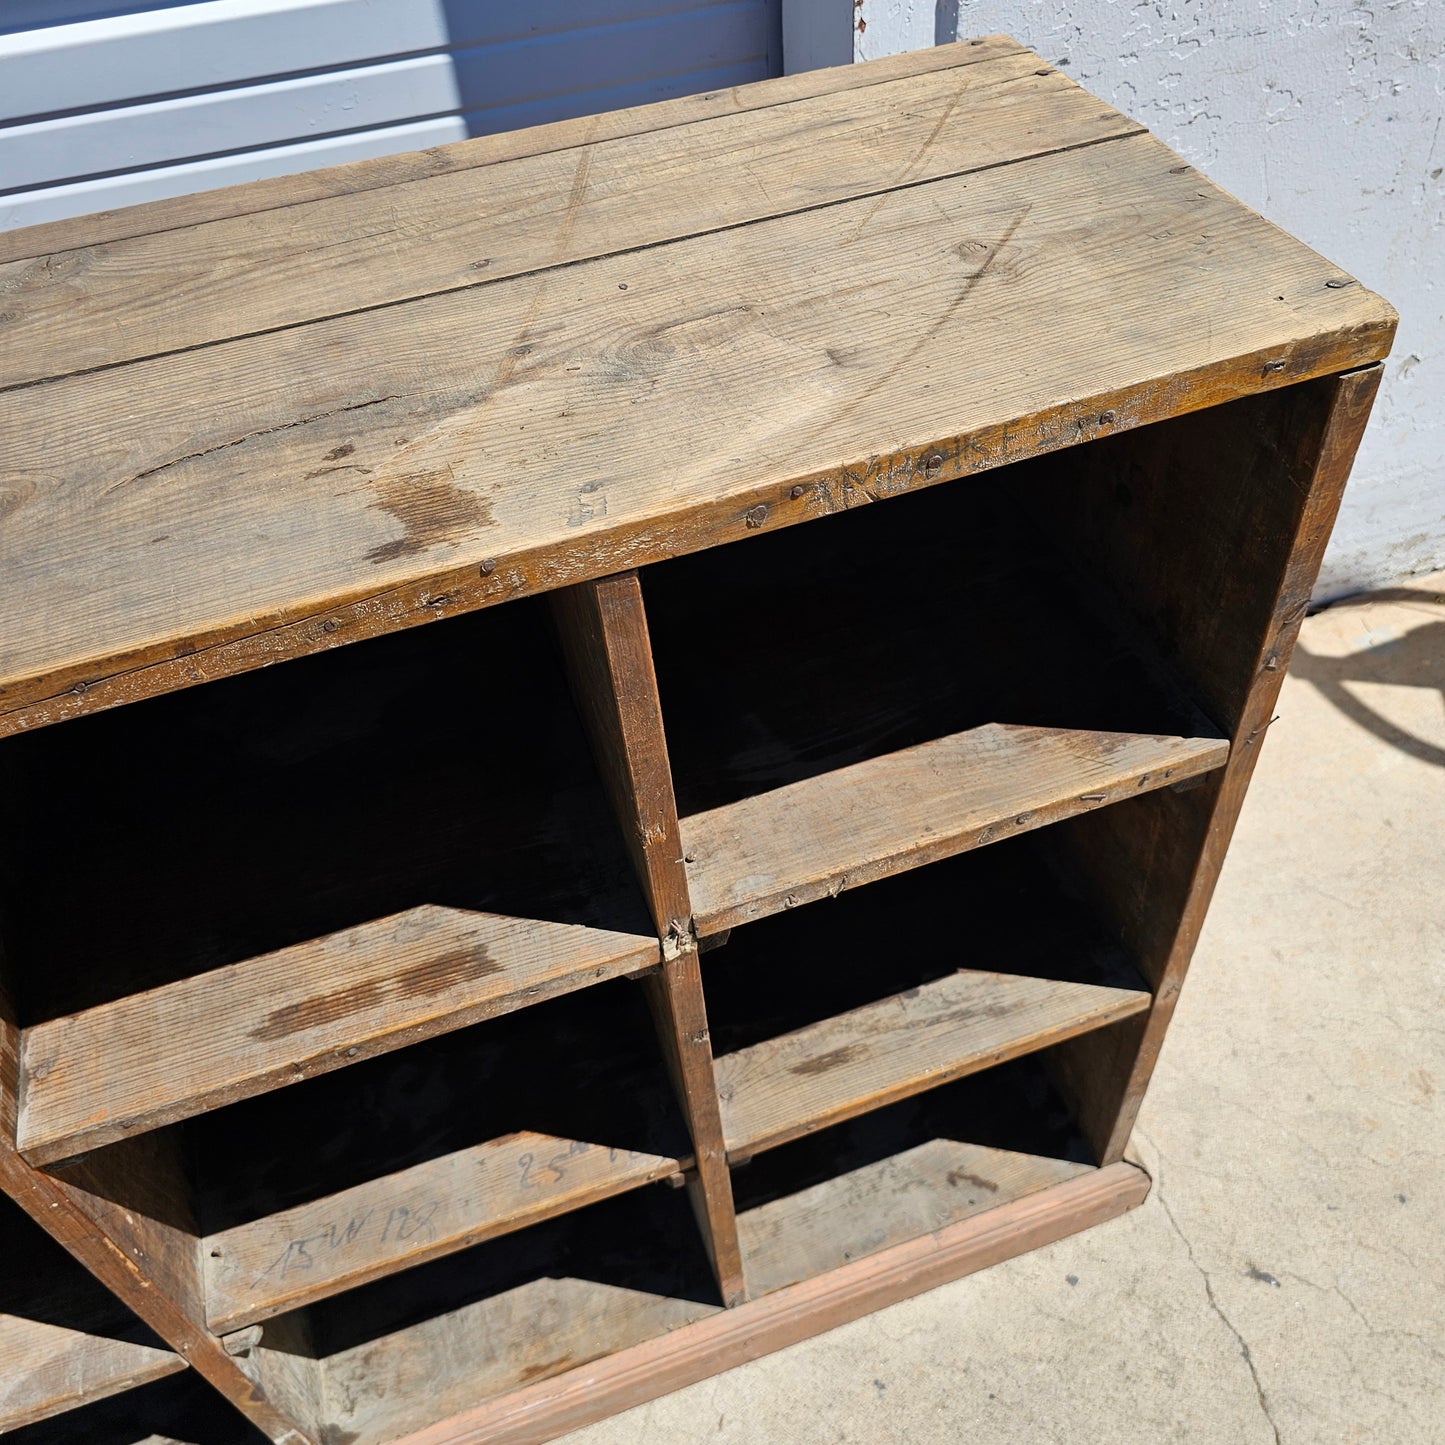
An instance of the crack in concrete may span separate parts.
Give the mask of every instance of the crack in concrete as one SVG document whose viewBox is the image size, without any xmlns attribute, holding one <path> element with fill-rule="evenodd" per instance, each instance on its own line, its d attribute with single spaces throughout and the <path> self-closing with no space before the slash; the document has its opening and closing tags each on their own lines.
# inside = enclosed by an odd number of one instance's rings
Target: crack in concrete
<svg viewBox="0 0 1445 1445">
<path fill-rule="evenodd" d="M 1137 1127 L 1135 1133 L 1155 1157 L 1153 1193 L 1172 1228 L 1185 1247 L 1189 1260 L 1202 1279 L 1210 1307 L 1238 1343 L 1241 1355 L 1249 1371 L 1259 1406 L 1271 1430 L 1276 1445 L 1283 1445 L 1280 1430 L 1273 1417 L 1259 1373 L 1248 1343 L 1221 1306 L 1215 1292 L 1210 1274 L 1198 1260 L 1192 1243 L 1178 1222 L 1164 1194 L 1163 1153 Z"/>
</svg>

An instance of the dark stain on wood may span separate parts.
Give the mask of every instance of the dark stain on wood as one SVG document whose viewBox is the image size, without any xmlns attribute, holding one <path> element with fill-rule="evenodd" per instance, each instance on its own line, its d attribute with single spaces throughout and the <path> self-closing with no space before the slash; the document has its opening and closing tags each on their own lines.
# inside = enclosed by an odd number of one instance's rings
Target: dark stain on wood
<svg viewBox="0 0 1445 1445">
<path fill-rule="evenodd" d="M 437 469 L 395 477 L 379 477 L 371 484 L 378 495 L 372 506 L 391 515 L 403 527 L 403 536 L 369 549 L 367 559 L 376 565 L 423 552 L 440 544 L 458 545 L 470 530 L 495 524 L 491 502 L 456 485 L 450 466 Z"/>
<path fill-rule="evenodd" d="M 334 448 L 324 455 L 323 460 L 330 462 L 335 462 L 354 453 L 356 447 L 351 443 L 345 443 Z"/>
<path fill-rule="evenodd" d="M 574 1362 L 567 1356 L 555 1360 L 528 1366 L 521 1371 L 518 1376 L 519 1383 L 554 1375 L 572 1367 Z"/>
<path fill-rule="evenodd" d="M 487 948 L 480 945 L 475 947 L 450 953 L 409 967 L 397 974 L 396 983 L 399 992 L 408 997 L 426 996 L 445 991 L 464 981 L 493 975 L 502 971 L 503 964 L 492 958 Z"/>
<path fill-rule="evenodd" d="M 956 1187 L 962 1183 L 967 1183 L 989 1193 L 997 1193 L 999 1188 L 998 1183 L 987 1179 L 979 1175 L 958 1169 L 948 1171 L 946 1178 L 947 1182 L 951 1187 Z"/>
<path fill-rule="evenodd" d="M 272 1011 L 251 1034 L 258 1041 L 275 1041 L 347 1016 L 360 1010 L 378 1005 L 383 999 L 383 988 L 376 980 L 369 980 L 346 987 L 328 995 L 309 998 Z"/>
<path fill-rule="evenodd" d="M 796 1075 L 818 1075 L 847 1064 L 865 1055 L 867 1051 L 866 1046 L 856 1043 L 843 1046 L 811 1058 L 792 1066 L 790 1072 Z"/>
</svg>

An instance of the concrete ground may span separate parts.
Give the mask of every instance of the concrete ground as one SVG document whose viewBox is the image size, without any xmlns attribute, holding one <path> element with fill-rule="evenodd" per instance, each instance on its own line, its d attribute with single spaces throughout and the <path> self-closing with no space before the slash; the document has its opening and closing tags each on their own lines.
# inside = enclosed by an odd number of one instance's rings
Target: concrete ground
<svg viewBox="0 0 1445 1445">
<path fill-rule="evenodd" d="M 1156 1181 L 1147 1203 L 1132 1214 L 566 1437 L 569 1445 L 844 1445 L 952 1445 L 970 1439 L 1128 1445 L 1166 1442 L 1445 1443 L 1445 573 L 1329 609 L 1309 619 L 1131 1150 Z"/>
</svg>

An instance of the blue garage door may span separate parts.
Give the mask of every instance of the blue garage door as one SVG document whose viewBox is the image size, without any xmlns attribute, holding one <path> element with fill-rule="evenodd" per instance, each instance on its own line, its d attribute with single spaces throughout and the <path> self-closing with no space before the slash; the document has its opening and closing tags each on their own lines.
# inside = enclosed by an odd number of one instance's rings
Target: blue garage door
<svg viewBox="0 0 1445 1445">
<path fill-rule="evenodd" d="M 782 73 L 780 0 L 213 0 L 104 4 L 102 0 L 5 0 L 0 6 L 0 230 L 246 181 L 459 140 L 472 136 L 739 84 Z"/>
</svg>

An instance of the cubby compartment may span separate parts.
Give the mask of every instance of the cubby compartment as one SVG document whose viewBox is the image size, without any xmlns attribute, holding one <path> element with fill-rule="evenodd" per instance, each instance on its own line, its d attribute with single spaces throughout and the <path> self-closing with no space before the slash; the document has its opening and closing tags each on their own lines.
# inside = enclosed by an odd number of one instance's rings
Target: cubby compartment
<svg viewBox="0 0 1445 1445">
<path fill-rule="evenodd" d="M 0 1195 L 0 1433 L 64 1414 L 68 1431 L 77 1409 L 186 1369 L 185 1359 L 169 1349 L 11 1200 Z"/>
<path fill-rule="evenodd" d="M 1191 700 L 1190 689 L 1115 611 L 1085 559 L 1060 554 L 1024 519 L 1027 495 L 1048 485 L 1054 458 L 990 473 L 988 481 L 938 488 L 649 568 L 642 574 L 697 925 L 704 935 L 906 868 L 1218 768 L 1229 746 Z"/>
<path fill-rule="evenodd" d="M 570 700 L 544 604 L 527 601 L 101 714 L 1 743 L 16 803 L 5 859 L 9 959 L 23 1040 L 20 1150 L 42 1164 L 558 993 L 656 964 L 658 946 Z"/>
<path fill-rule="evenodd" d="M 755 1299 L 1091 1173 L 1095 1162 L 1037 1056 L 1015 1060 L 868 1113 L 783 1146 L 732 1171 L 743 1264 L 750 1296 Z"/>
<path fill-rule="evenodd" d="M 1149 1008 L 1150 994 L 1118 939 L 1041 856 L 1041 834 L 1018 837 L 840 895 L 832 902 L 776 916 L 734 931 L 726 945 L 704 955 L 704 972 L 726 1148 L 735 1161 L 1006 1060 L 1118 1023 Z"/>
<path fill-rule="evenodd" d="M 685 1193 L 655 1184 L 567 1215 L 267 1324 L 245 1363 L 258 1379 L 286 1395 L 317 1440 L 381 1445 L 437 1419 L 456 1414 L 721 1312 L 722 1305 Z"/>
<path fill-rule="evenodd" d="M 137 1212 L 157 1193 L 175 1200 L 184 1231 L 178 1242 L 198 1259 L 202 1308 L 210 1331 L 228 1335 L 285 1312 L 653 1181 L 682 1178 L 692 1163 L 688 1134 L 678 1112 L 646 1003 L 631 980 L 617 980 L 465 1029 L 156 1131 L 116 1201 Z M 104 1148 L 77 1167 L 89 1178 L 107 1152 Z"/>
</svg>

